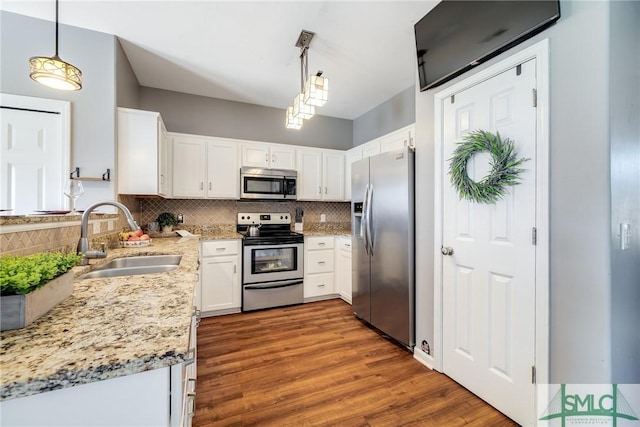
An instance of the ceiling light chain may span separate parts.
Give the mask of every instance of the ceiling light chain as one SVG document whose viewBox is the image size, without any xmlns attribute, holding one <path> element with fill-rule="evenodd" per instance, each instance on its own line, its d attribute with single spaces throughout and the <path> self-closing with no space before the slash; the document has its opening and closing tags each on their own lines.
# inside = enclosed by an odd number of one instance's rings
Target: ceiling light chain
<svg viewBox="0 0 640 427">
<path fill-rule="evenodd" d="M 59 25 L 58 14 L 58 0 L 55 1 L 55 53 L 53 57 L 36 56 L 29 58 L 30 68 L 30 77 L 37 82 L 52 88 L 62 90 L 78 90 L 82 88 L 82 72 L 76 67 L 71 64 L 64 61 L 59 57 L 58 44 Z"/>
<path fill-rule="evenodd" d="M 308 78 L 308 51 L 309 45 L 315 33 L 304 30 L 303 29 L 297 41 L 296 46 L 301 48 L 300 60 L 301 84 L 301 91 L 294 99 L 293 107 L 287 107 L 286 120 L 286 128 L 300 129 L 304 119 L 310 119 L 315 113 L 315 106 L 323 106 L 327 99 L 328 93 L 328 79 L 322 76 L 322 71 L 320 71 L 314 76 Z"/>
</svg>

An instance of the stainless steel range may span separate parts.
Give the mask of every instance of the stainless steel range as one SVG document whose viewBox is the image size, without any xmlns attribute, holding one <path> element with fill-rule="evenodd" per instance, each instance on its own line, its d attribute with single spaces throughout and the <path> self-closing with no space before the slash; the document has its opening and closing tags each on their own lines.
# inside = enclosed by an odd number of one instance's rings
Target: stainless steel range
<svg viewBox="0 0 640 427">
<path fill-rule="evenodd" d="M 245 236 L 243 240 L 242 311 L 248 311 L 303 303 L 303 235 L 290 230 L 292 219 L 290 213 L 238 213 L 237 231 Z"/>
</svg>

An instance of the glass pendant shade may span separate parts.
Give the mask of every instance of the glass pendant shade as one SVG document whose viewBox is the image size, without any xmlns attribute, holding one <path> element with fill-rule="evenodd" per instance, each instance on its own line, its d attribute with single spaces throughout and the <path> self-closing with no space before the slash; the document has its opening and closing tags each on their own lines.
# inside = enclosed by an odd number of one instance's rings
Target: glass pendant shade
<svg viewBox="0 0 640 427">
<path fill-rule="evenodd" d="M 293 116 L 293 107 L 291 107 L 291 106 L 287 108 L 286 113 L 286 128 L 291 129 L 298 129 L 302 128 L 303 120 Z"/>
<path fill-rule="evenodd" d="M 76 67 L 62 60 L 56 54 L 52 57 L 33 57 L 29 59 L 30 67 L 30 77 L 35 81 L 49 87 L 56 89 L 70 91 L 82 89 L 82 72 Z"/>
<path fill-rule="evenodd" d="M 305 104 L 304 99 L 304 94 L 300 93 L 294 98 L 293 109 L 293 116 L 299 119 L 305 119 L 303 120 L 310 119 L 315 113 L 315 108 L 313 105 L 309 105 Z"/>
<path fill-rule="evenodd" d="M 304 104 L 320 107 L 323 106 L 326 102 L 328 98 L 328 79 L 321 76 L 314 75 L 314 76 L 309 77 L 305 85 L 304 92 Z"/>
</svg>

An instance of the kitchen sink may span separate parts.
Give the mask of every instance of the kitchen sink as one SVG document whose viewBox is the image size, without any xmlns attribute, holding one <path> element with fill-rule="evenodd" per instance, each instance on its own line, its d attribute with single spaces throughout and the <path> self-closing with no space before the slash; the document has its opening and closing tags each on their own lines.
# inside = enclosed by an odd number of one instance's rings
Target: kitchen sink
<svg viewBox="0 0 640 427">
<path fill-rule="evenodd" d="M 148 274 L 171 271 L 176 269 L 181 261 L 182 255 L 150 255 L 148 256 L 138 256 L 118 258 L 112 260 L 90 272 L 80 276 L 80 279 L 102 278 L 111 277 L 137 275 Z"/>
</svg>

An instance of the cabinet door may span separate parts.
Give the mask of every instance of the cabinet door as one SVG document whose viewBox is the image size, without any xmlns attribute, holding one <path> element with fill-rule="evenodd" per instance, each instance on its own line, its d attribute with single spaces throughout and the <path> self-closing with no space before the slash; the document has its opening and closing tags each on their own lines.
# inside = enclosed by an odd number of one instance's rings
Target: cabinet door
<svg viewBox="0 0 640 427">
<path fill-rule="evenodd" d="M 375 140 L 373 141 L 372 141 L 362 145 L 362 158 L 365 158 L 373 156 L 381 153 L 380 142 L 379 140 Z"/>
<path fill-rule="evenodd" d="M 242 166 L 263 167 L 261 168 L 269 167 L 271 161 L 270 156 L 269 148 L 267 144 L 242 144 L 242 156 L 241 162 Z"/>
<path fill-rule="evenodd" d="M 337 284 L 336 285 L 342 299 L 350 303 L 352 300 L 352 258 L 351 251 L 340 248 L 338 251 L 338 263 L 336 275 Z M 340 247 L 342 247 L 341 243 Z"/>
<path fill-rule="evenodd" d="M 323 171 L 322 175 L 323 179 L 323 192 L 322 196 L 323 200 L 337 200 L 342 201 L 344 198 L 344 173 L 345 175 L 344 167 L 345 159 L 343 153 L 329 152 L 325 151 L 323 154 Z"/>
<path fill-rule="evenodd" d="M 393 133 L 384 137 L 380 142 L 381 152 L 387 152 L 392 151 L 399 150 L 410 145 L 410 141 L 411 135 L 409 130 L 403 128 L 403 130 Z"/>
<path fill-rule="evenodd" d="M 118 193 L 123 194 L 148 195 L 158 195 L 158 170 L 159 128 L 161 121 L 159 113 L 146 111 L 118 108 Z"/>
<path fill-rule="evenodd" d="M 207 142 L 207 181 L 206 192 L 207 198 L 239 199 L 239 194 L 238 190 L 239 186 L 238 147 L 237 143 L 232 141 L 218 140 Z"/>
<path fill-rule="evenodd" d="M 163 196 L 167 197 L 171 197 L 172 193 L 171 186 L 171 173 L 170 140 L 165 127 L 161 120 L 158 120 L 158 126 L 160 135 L 158 153 L 159 174 L 158 181 L 158 193 Z"/>
<path fill-rule="evenodd" d="M 297 187 L 298 195 L 298 200 L 322 200 L 322 156 L 320 150 L 311 150 L 301 149 L 297 151 L 298 177 L 298 183 Z"/>
<path fill-rule="evenodd" d="M 206 145 L 200 139 L 183 136 L 175 136 L 172 142 L 173 172 L 172 176 L 173 192 L 173 197 L 184 197 L 203 198 L 205 195 L 204 183 L 205 175 L 204 171 L 206 155 Z"/>
<path fill-rule="evenodd" d="M 362 159 L 362 147 L 356 147 L 349 150 L 345 153 L 345 191 L 344 200 L 349 201 L 351 200 L 351 166 L 354 162 Z"/>
<path fill-rule="evenodd" d="M 238 256 L 203 257 L 202 262 L 201 303 L 203 312 L 238 308 L 241 306 L 241 292 L 238 273 Z"/>
<path fill-rule="evenodd" d="M 270 167 L 276 169 L 287 169 L 296 170 L 296 153 L 294 148 L 285 147 L 279 146 L 270 146 Z"/>
</svg>

